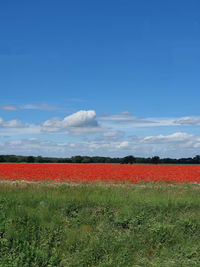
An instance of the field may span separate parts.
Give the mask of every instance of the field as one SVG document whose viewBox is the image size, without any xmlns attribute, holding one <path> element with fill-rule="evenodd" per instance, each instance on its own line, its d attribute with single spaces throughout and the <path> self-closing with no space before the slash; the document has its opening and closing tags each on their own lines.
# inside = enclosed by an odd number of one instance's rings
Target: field
<svg viewBox="0 0 200 267">
<path fill-rule="evenodd" d="M 89 266 L 93 267 L 120 266 L 153 266 L 157 267 L 200 266 L 200 184 L 200 166 L 166 165 L 108 165 L 98 164 L 94 165 L 20 164 L 0 164 L 0 256 L 0 267 L 58 266 L 65 267 Z"/>
<path fill-rule="evenodd" d="M 52 181 L 73 183 L 94 182 L 100 181 L 103 182 L 113 182 L 132 183 L 153 181 L 158 182 L 162 181 L 172 183 L 172 182 L 179 183 L 183 183 L 187 182 L 200 184 L 200 165 L 127 165 L 123 165 L 115 164 L 117 165 L 103 164 L 0 164 L 0 180 L 6 180 L 45 181 Z"/>
</svg>

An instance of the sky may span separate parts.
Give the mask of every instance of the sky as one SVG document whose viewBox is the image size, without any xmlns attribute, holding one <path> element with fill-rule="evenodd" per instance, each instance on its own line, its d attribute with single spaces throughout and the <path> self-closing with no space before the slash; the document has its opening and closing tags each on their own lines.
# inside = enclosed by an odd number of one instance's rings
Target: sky
<svg viewBox="0 0 200 267">
<path fill-rule="evenodd" d="M 154 156 L 179 158 L 184 157 L 193 157 L 200 154 L 200 111 L 199 107 L 200 95 L 200 0 L 170 0 L 166 1 L 154 0 L 72 0 L 48 0 L 39 1 L 11 0 L 0 2 L 0 154 L 35 155 L 65 157 L 76 155 L 123 157 L 127 155 L 146 157 Z"/>
</svg>

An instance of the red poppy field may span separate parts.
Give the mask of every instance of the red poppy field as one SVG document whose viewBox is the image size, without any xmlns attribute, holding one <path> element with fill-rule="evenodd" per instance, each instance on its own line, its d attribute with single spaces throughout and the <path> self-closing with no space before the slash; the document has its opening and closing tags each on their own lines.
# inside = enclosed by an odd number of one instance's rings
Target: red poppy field
<svg viewBox="0 0 200 267">
<path fill-rule="evenodd" d="M 15 164 L 10 164 L 0 164 L 0 180 L 17 181 L 15 180 L 36 181 L 51 181 L 72 183 L 95 182 L 121 182 L 123 183 L 128 182 L 132 183 L 154 181 L 162 181 L 179 183 L 183 183 L 187 182 L 192 183 L 200 183 L 200 165 L 141 165 L 99 164 Z"/>
</svg>

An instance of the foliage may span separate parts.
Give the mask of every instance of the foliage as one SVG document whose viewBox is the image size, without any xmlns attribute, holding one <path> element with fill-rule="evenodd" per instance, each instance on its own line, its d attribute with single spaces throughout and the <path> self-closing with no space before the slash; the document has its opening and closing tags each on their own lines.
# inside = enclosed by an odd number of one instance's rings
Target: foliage
<svg viewBox="0 0 200 267">
<path fill-rule="evenodd" d="M 162 158 L 162 159 L 157 156 L 153 156 L 152 158 L 134 157 L 133 155 L 126 156 L 122 158 L 113 158 L 109 157 L 91 156 L 93 157 L 85 156 L 79 156 L 81 155 L 74 156 L 70 158 L 59 158 L 49 157 L 35 156 L 37 157 L 31 156 L 27 156 L 5 155 L 0 155 L 0 162 L 17 162 L 21 163 L 25 162 L 30 163 L 36 162 L 34 163 L 108 163 L 117 164 L 115 163 L 122 164 L 132 164 L 136 163 L 138 164 L 142 163 L 149 164 L 200 164 L 200 155 L 196 155 L 195 157 L 191 158 L 182 158 L 178 159 L 168 158 Z"/>
</svg>

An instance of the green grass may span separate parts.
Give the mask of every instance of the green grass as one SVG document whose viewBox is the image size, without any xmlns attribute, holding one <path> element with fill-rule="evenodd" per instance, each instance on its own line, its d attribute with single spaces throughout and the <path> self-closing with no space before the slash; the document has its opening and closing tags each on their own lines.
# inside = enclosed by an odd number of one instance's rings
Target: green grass
<svg viewBox="0 0 200 267">
<path fill-rule="evenodd" d="M 32 266 L 91 266 L 124 266 L 160 266 L 165 267 L 190 266 L 200 266 L 200 185 L 174 185 L 170 186 L 166 184 L 143 184 L 120 186 L 89 185 L 71 186 L 67 185 L 53 186 L 46 184 L 20 184 L 12 185 L 8 183 L 0 183 L 0 266 L 4 267 L 19 266 L 27 267 Z"/>
</svg>

